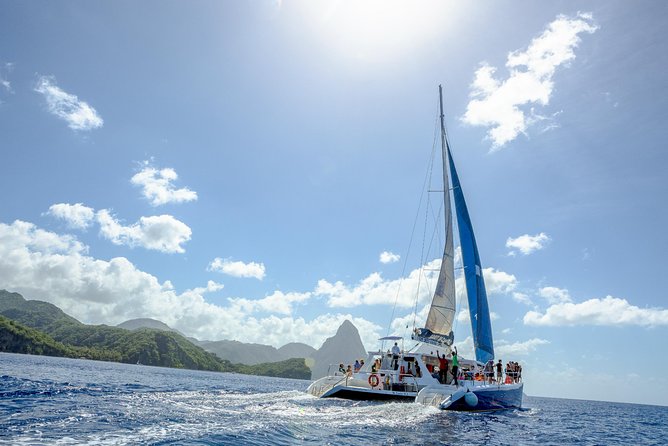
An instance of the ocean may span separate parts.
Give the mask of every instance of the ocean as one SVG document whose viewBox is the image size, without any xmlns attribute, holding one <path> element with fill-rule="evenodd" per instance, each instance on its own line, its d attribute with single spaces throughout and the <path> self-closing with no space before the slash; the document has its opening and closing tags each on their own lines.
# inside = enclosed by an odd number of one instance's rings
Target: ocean
<svg viewBox="0 0 668 446">
<path fill-rule="evenodd" d="M 352 445 L 408 444 L 413 445 L 587 445 L 668 445 L 668 407 L 547 398 L 525 397 L 525 409 L 490 413 L 444 412 L 412 403 L 357 402 L 332 399 L 319 400 L 305 393 L 309 381 L 174 369 L 83 360 L 0 353 L 0 444 L 23 445 L 285 445 L 299 444 Z"/>
</svg>

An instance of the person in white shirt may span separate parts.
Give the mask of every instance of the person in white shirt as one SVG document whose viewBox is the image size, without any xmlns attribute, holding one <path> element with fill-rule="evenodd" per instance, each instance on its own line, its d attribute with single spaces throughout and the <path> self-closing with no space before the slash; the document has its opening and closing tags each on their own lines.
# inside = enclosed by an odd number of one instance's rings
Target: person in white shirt
<svg viewBox="0 0 668 446">
<path fill-rule="evenodd" d="M 399 356 L 401 352 L 400 348 L 399 348 L 397 343 L 395 341 L 394 345 L 391 350 L 393 357 L 392 365 L 395 371 L 398 367 L 398 362 Z"/>
</svg>

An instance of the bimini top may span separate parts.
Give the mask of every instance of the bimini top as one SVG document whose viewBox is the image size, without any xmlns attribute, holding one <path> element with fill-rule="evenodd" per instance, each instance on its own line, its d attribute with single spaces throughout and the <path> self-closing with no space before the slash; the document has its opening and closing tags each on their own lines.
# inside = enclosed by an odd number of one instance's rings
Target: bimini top
<svg viewBox="0 0 668 446">
<path fill-rule="evenodd" d="M 379 338 L 380 341 L 389 340 L 400 340 L 404 338 L 401 336 L 387 336 L 385 337 Z"/>
</svg>

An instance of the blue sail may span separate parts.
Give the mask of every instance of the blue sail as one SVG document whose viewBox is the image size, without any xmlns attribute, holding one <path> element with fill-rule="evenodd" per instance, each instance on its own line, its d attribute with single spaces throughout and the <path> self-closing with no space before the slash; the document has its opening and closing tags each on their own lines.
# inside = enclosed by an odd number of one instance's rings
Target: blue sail
<svg viewBox="0 0 668 446">
<path fill-rule="evenodd" d="M 480 260 L 472 225 L 453 159 L 450 152 L 449 163 L 459 232 L 464 268 L 466 285 L 476 360 L 483 363 L 494 358 L 493 342 L 489 309 Z"/>
</svg>

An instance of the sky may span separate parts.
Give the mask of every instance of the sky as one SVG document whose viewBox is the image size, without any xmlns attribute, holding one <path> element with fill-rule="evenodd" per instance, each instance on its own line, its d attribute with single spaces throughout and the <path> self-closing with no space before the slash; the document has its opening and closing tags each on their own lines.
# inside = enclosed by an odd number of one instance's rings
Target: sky
<svg viewBox="0 0 668 446">
<path fill-rule="evenodd" d="M 318 348 L 347 319 L 356 324 L 367 350 L 379 348 L 378 338 L 391 333 L 406 336 L 425 320 L 441 248 L 439 236 L 419 234 L 428 222 L 438 221 L 437 183 L 429 182 L 430 160 L 437 143 L 438 84 L 443 84 L 447 132 L 475 231 L 488 290 L 497 358 L 522 362 L 527 395 L 668 405 L 667 351 L 668 311 L 664 289 L 668 183 L 665 126 L 668 116 L 668 3 L 655 1 L 477 1 L 248 1 L 46 2 L 0 1 L 0 287 L 55 304 L 85 324 L 116 324 L 132 318 L 151 317 L 199 339 L 231 339 L 277 346 L 300 341 Z M 455 334 L 460 353 L 471 357 L 472 343 L 465 299 L 457 311 Z"/>
</svg>

